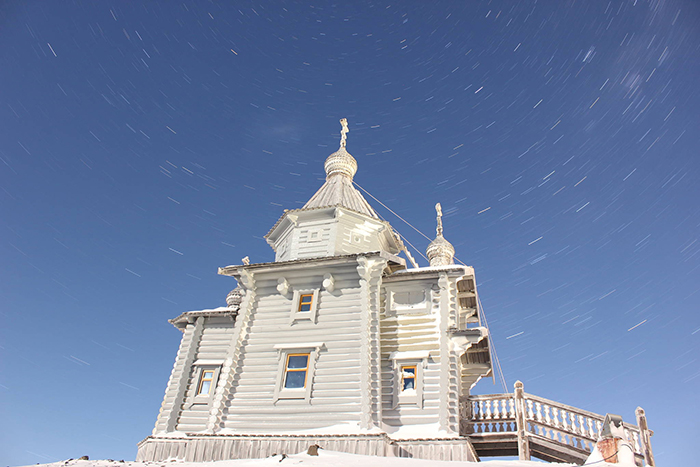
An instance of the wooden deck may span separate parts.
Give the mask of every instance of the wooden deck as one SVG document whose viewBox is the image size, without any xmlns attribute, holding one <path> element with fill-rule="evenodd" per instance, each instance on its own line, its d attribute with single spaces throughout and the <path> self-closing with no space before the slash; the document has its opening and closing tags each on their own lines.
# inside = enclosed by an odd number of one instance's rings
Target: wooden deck
<svg viewBox="0 0 700 467">
<path fill-rule="evenodd" d="M 584 463 L 595 446 L 603 426 L 604 416 L 573 407 L 523 392 L 521 383 L 516 383 L 515 393 L 470 396 L 462 405 L 463 415 L 462 433 L 468 436 L 479 457 L 517 456 L 521 459 L 528 459 L 532 456 L 550 462 Z M 624 423 L 625 437 L 634 451 L 637 465 L 654 465 L 649 438 L 651 433 L 647 428 L 644 412 L 640 407 L 637 411 L 637 420 L 642 430 L 636 425 Z"/>
</svg>

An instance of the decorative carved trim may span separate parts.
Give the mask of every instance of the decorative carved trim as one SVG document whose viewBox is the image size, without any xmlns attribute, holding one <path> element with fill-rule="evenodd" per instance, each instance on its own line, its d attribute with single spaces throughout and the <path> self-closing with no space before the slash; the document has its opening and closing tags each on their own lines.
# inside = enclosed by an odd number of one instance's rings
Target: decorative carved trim
<svg viewBox="0 0 700 467">
<path fill-rule="evenodd" d="M 381 381 L 381 367 L 380 318 L 379 314 L 380 306 L 380 288 L 383 271 L 387 264 L 387 260 L 383 258 L 362 256 L 358 256 L 357 260 L 358 264 L 357 269 L 359 275 L 361 316 L 360 335 L 361 346 L 360 357 L 361 372 L 360 376 L 361 406 L 360 428 L 365 429 L 370 429 L 376 426 L 381 426 L 382 414 L 381 388 L 371 383 Z"/>
<path fill-rule="evenodd" d="M 254 273 L 239 267 L 237 280 L 244 290 L 238 318 L 234 326 L 234 331 L 228 353 L 221 370 L 219 380 L 215 390 L 214 399 L 210 409 L 205 432 L 213 433 L 219 430 L 223 409 L 224 397 L 232 396 L 234 392 L 234 379 L 240 358 L 242 343 L 248 336 L 248 326 L 256 298 L 256 286 Z"/>
<path fill-rule="evenodd" d="M 166 393 L 171 390 L 171 385 L 173 385 L 176 392 L 172 405 L 166 409 L 162 408 L 161 416 L 163 417 L 165 423 L 164 432 L 174 432 L 181 412 L 181 408 L 184 401 L 188 380 L 190 376 L 190 370 L 195 357 L 200 338 L 203 330 L 205 318 L 199 316 L 194 323 L 187 326 L 176 361 Z M 174 374 L 178 364 L 181 351 L 185 354 L 182 362 L 181 373 L 177 380 L 174 379 Z"/>
<path fill-rule="evenodd" d="M 326 273 L 323 278 L 322 286 L 325 289 L 329 292 L 333 292 L 335 288 L 335 280 L 331 273 Z"/>
<path fill-rule="evenodd" d="M 254 273 L 250 271 L 247 268 L 239 267 L 236 272 L 239 274 L 238 280 L 239 284 L 243 287 L 244 291 L 247 289 L 252 289 L 254 286 Z"/>
<path fill-rule="evenodd" d="M 458 432 L 458 426 L 456 427 L 450 422 L 451 418 L 458 420 L 458 414 L 454 413 L 455 417 L 451 417 L 451 410 L 450 401 L 458 400 L 458 390 L 451 382 L 450 375 L 457 374 L 458 368 L 458 361 L 451 349 L 449 334 L 451 312 L 450 305 L 450 281 L 447 272 L 441 272 L 437 283 L 439 291 L 433 294 L 433 298 L 439 300 L 439 321 L 440 343 L 440 401 L 438 422 L 439 424 L 439 429 L 451 433 Z"/>
<path fill-rule="evenodd" d="M 281 276 L 278 280 L 277 290 L 281 295 L 285 295 L 286 296 L 291 289 L 291 287 L 289 283 L 286 278 L 282 277 Z"/>
</svg>

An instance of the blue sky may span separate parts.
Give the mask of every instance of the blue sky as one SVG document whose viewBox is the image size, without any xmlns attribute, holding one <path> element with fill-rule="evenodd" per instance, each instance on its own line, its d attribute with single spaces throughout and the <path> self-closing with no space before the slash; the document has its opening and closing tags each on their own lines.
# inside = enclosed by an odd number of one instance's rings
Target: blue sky
<svg viewBox="0 0 700 467">
<path fill-rule="evenodd" d="M 273 253 L 262 238 L 285 209 L 301 207 L 323 182 L 323 160 L 337 148 L 341 116 L 349 120 L 348 148 L 360 165 L 354 181 L 428 235 L 434 234 L 436 201 L 443 204 L 445 236 L 454 244 L 459 259 L 476 268 L 480 294 L 509 388 L 521 379 L 527 392 L 599 413 L 617 413 L 632 423 L 637 405 L 646 408 L 659 465 L 690 465 L 690 445 L 699 433 L 700 250 L 698 60 L 700 6 L 691 0 L 567 2 L 547 1 L 399 2 L 5 2 L 0 8 L 0 311 L 0 462 L 9 466 L 79 457 L 133 459 L 137 445 L 153 428 L 181 334 L 166 322 L 184 311 L 221 306 L 234 281 L 216 275 L 217 266 L 273 260 Z M 429 242 L 372 200 L 371 204 L 422 253 Z M 475 392 L 501 392 L 501 387 L 482 380 Z"/>
</svg>

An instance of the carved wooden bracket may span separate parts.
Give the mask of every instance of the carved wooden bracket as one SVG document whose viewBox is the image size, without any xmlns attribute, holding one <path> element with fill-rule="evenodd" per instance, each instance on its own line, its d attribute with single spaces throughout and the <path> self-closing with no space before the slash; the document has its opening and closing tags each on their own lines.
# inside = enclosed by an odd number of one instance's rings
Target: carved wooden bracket
<svg viewBox="0 0 700 467">
<path fill-rule="evenodd" d="M 277 288 L 278 292 L 283 295 L 287 295 L 290 291 L 291 287 L 289 283 L 286 278 L 282 277 L 278 279 L 278 283 Z"/>
<path fill-rule="evenodd" d="M 326 273 L 323 278 L 322 286 L 329 292 L 333 292 L 335 288 L 335 281 L 333 277 L 330 273 Z"/>
<path fill-rule="evenodd" d="M 242 268 L 241 267 L 238 271 L 240 275 L 239 283 L 243 286 L 244 290 L 250 289 L 254 288 L 254 280 L 253 273 Z"/>
</svg>

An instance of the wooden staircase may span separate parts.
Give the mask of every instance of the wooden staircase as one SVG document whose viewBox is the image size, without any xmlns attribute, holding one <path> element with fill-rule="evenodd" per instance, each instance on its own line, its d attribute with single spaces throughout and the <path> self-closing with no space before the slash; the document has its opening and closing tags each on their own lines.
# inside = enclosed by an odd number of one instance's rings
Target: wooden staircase
<svg viewBox="0 0 700 467">
<path fill-rule="evenodd" d="M 479 457 L 516 456 L 526 460 L 533 456 L 548 462 L 584 463 L 595 446 L 603 426 L 604 416 L 536 396 L 524 392 L 522 383 L 517 382 L 513 393 L 470 396 L 462 402 L 462 435 L 468 436 Z M 648 430 L 643 409 L 637 408 L 637 425 L 624 424 L 625 437 L 633 449 L 637 465 L 655 466 L 649 439 L 652 431 Z"/>
</svg>

